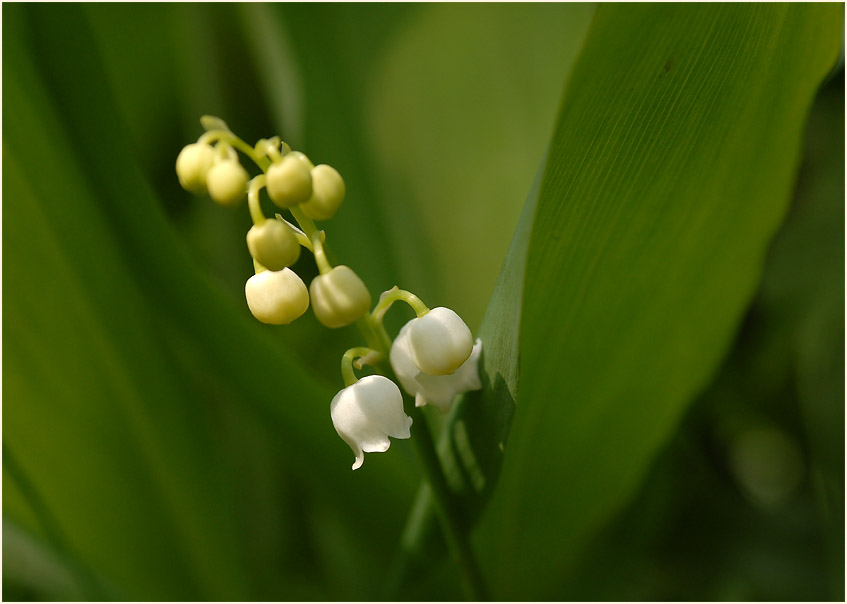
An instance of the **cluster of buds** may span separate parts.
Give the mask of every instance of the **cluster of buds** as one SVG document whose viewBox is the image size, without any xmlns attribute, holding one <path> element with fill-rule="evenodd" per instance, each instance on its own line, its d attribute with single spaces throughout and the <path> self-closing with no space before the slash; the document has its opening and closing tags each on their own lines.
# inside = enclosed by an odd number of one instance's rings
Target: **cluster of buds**
<svg viewBox="0 0 847 604">
<path fill-rule="evenodd" d="M 235 206 L 247 199 L 253 225 L 245 236 L 255 273 L 246 281 L 245 292 L 248 309 L 261 323 L 285 325 L 302 316 L 311 305 L 315 316 L 325 327 L 340 328 L 357 322 L 369 346 L 352 348 L 342 356 L 342 375 L 346 386 L 333 398 L 329 410 L 336 431 L 355 453 L 354 470 L 362 465 L 365 452 L 385 452 L 390 446 L 389 438 L 410 438 L 412 419 L 405 414 L 402 393 L 394 382 L 380 374 L 357 378 L 354 370 L 370 364 L 379 370 L 387 359 L 394 374 L 418 407 L 430 404 L 447 413 L 457 394 L 481 388 L 478 372 L 481 340 L 474 341 L 469 328 L 454 311 L 441 307 L 429 310 L 415 295 L 395 287 L 383 294 L 372 312 L 370 291 L 354 271 L 346 265 L 331 266 L 325 250 L 326 234 L 313 223 L 333 218 L 347 192 L 341 175 L 328 164 L 314 165 L 305 154 L 295 151 L 277 137 L 261 139 L 252 147 L 234 135 L 222 120 L 205 115 L 201 120 L 206 132 L 194 143 L 183 148 L 176 161 L 177 176 L 184 189 L 198 195 L 206 194 L 219 205 Z M 393 341 L 387 336 L 382 319 L 395 300 L 408 303 L 416 313 Z M 312 252 L 319 272 L 308 287 L 290 267 L 299 259 L 303 247 Z M 296 226 L 278 214 L 268 219 L 261 210 L 260 195 L 262 188 L 275 207 L 289 212 Z M 250 158 L 262 172 L 252 178 L 239 162 L 237 150 Z"/>
<path fill-rule="evenodd" d="M 325 233 L 316 229 L 313 220 L 325 221 L 333 217 L 343 201 L 346 191 L 343 179 L 335 169 L 325 164 L 315 166 L 304 153 L 294 151 L 277 137 L 259 140 L 252 148 L 237 138 L 221 120 L 206 116 L 201 121 L 207 130 L 196 142 L 183 148 L 176 161 L 176 172 L 181 185 L 192 193 L 209 195 L 213 201 L 224 206 L 236 206 L 247 199 L 253 224 L 246 236 L 247 248 L 253 260 L 255 274 L 245 284 L 245 295 L 250 312 L 261 322 L 276 325 L 289 324 L 304 314 L 311 304 L 317 319 L 327 327 L 336 328 L 351 324 L 366 313 L 371 303 L 371 296 L 361 279 L 347 266 L 330 266 L 324 251 Z M 307 289 L 303 281 L 290 267 L 299 259 L 302 246 L 314 253 L 320 273 Z M 266 190 L 268 198 L 280 209 L 290 211 L 300 228 L 278 215 L 268 219 L 261 210 L 260 195 L 262 188 Z M 236 147 L 244 151 L 263 172 L 251 179 L 238 159 Z"/>
</svg>

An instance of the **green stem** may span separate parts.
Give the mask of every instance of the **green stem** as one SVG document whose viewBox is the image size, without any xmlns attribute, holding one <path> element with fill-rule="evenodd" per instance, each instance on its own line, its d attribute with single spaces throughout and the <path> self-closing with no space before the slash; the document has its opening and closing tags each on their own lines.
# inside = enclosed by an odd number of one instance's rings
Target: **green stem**
<svg viewBox="0 0 847 604">
<path fill-rule="evenodd" d="M 282 155 L 277 148 L 275 144 L 270 144 L 267 148 L 267 154 L 271 161 L 275 163 L 281 161 Z"/>
<path fill-rule="evenodd" d="M 371 314 L 375 318 L 377 322 L 381 323 L 384 315 L 394 302 L 401 301 L 409 305 L 415 312 L 418 318 L 422 317 L 429 312 L 429 308 L 414 294 L 405 290 L 401 290 L 397 286 L 383 293 Z"/>
<path fill-rule="evenodd" d="M 218 140 L 226 142 L 239 150 L 251 159 L 261 170 L 266 171 L 271 162 L 268 158 L 258 156 L 254 148 L 249 145 L 231 132 L 224 130 L 211 130 L 201 135 L 197 142 L 201 143 L 210 144 Z"/>
<path fill-rule="evenodd" d="M 461 512 L 452 494 L 443 471 L 426 418 L 420 408 L 412 407 L 411 418 L 418 434 L 412 439 L 423 467 L 436 504 L 436 510 L 448 545 L 460 569 L 465 589 L 470 599 L 474 601 L 484 601 L 489 599 L 483 579 L 472 550 Z"/>
<path fill-rule="evenodd" d="M 342 358 L 341 365 L 341 372 L 346 387 L 353 385 L 358 381 L 353 368 L 355 358 L 361 358 L 376 354 L 377 358 L 381 353 L 366 347 L 356 347 L 346 351 Z"/>
<path fill-rule="evenodd" d="M 314 255 L 320 274 L 324 274 L 330 271 L 332 267 L 328 259 L 325 247 L 325 234 L 317 228 L 313 220 L 305 215 L 297 205 L 289 209 L 293 217 L 298 225 L 310 242 L 308 248 Z"/>
<path fill-rule="evenodd" d="M 251 180 L 248 191 L 248 208 L 254 225 L 261 225 L 266 219 L 261 209 L 259 193 L 261 189 L 265 184 L 266 178 L 265 174 L 260 174 Z"/>
<path fill-rule="evenodd" d="M 373 325 L 368 320 L 370 315 L 366 314 L 358 319 L 356 323 L 366 342 L 369 347 L 380 352 L 385 356 L 385 351 L 390 350 L 390 342 L 387 347 L 384 341 L 380 336 L 377 331 L 373 329 Z"/>
<path fill-rule="evenodd" d="M 300 209 L 299 206 L 295 206 L 289 209 L 295 220 L 306 235 L 311 239 L 315 233 L 319 232 L 313 220 L 305 215 Z"/>
<path fill-rule="evenodd" d="M 319 232 L 316 232 L 311 235 L 312 251 L 320 274 L 323 275 L 331 271 L 332 267 L 326 256 Z"/>
<path fill-rule="evenodd" d="M 386 355 L 390 350 L 392 341 L 385 330 L 384 326 L 375 319 L 372 314 L 367 314 L 358 320 L 360 328 L 364 333 L 367 329 L 365 336 L 367 340 L 369 332 L 371 338 L 375 343 L 375 348 L 382 351 Z"/>
</svg>

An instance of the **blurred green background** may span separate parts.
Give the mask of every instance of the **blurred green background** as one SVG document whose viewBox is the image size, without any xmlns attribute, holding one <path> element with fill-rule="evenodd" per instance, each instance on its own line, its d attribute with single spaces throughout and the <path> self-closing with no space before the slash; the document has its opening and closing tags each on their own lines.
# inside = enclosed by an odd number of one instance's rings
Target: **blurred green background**
<svg viewBox="0 0 847 604">
<path fill-rule="evenodd" d="M 200 134 L 199 115 L 219 115 L 247 142 L 275 134 L 344 174 L 349 194 L 336 219 L 326 226 L 333 254 L 360 274 L 376 296 L 396 283 L 431 304 L 453 307 L 477 332 L 528 192 L 547 149 L 568 75 L 590 30 L 595 5 L 250 4 L 3 5 L 3 597 L 9 599 L 259 600 L 457 599 L 463 592 L 446 554 L 396 596 L 383 591 L 420 478 L 409 442 L 395 441 L 388 455 L 368 455 L 364 469 L 350 473 L 350 451 L 332 430 L 327 405 L 341 384 L 337 359 L 358 340 L 354 329 L 323 330 L 311 313 L 287 327 L 268 327 L 253 320 L 243 301 L 243 285 L 253 269 L 243 241 L 250 217 L 181 191 L 173 170 L 178 151 Z M 761 284 L 719 371 L 690 408 L 631 499 L 606 514 L 577 559 L 541 594 L 550 599 L 838 600 L 844 597 L 844 85 L 840 66 L 827 79 L 812 107 L 791 208 L 767 255 Z M 305 253 L 295 268 L 307 283 L 317 270 Z M 388 317 L 394 330 L 410 317 L 398 312 Z M 567 498 L 569 485 L 545 485 Z M 545 564 L 544 550 L 526 563 Z"/>
</svg>

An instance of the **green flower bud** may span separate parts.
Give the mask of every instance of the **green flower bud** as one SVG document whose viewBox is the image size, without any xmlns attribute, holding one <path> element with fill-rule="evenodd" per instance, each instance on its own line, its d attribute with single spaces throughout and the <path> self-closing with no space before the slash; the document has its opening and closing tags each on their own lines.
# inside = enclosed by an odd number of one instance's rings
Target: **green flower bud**
<svg viewBox="0 0 847 604">
<path fill-rule="evenodd" d="M 301 250 L 300 246 L 290 227 L 278 220 L 270 219 L 258 225 L 251 227 L 246 237 L 247 245 L 252 257 L 263 266 L 272 271 L 279 271 L 294 264 L 299 257 Z"/>
<path fill-rule="evenodd" d="M 252 314 L 260 321 L 264 323 L 277 325 L 288 324 L 301 316 L 307 309 L 309 305 L 309 295 L 305 285 L 298 275 L 289 269 L 285 268 L 280 271 L 274 271 L 266 270 L 252 276 L 245 285 L 245 293 L 248 306 Z"/>
<path fill-rule="evenodd" d="M 368 312 L 371 304 L 371 296 L 366 286 L 353 270 L 346 266 L 342 265 L 333 268 L 328 272 L 317 276 L 312 282 L 309 289 L 312 300 L 312 305 L 315 315 L 322 324 L 330 328 L 336 328 L 349 325 Z"/>
<path fill-rule="evenodd" d="M 238 204 L 246 197 L 247 187 L 249 176 L 247 172 L 238 161 L 231 159 L 223 159 L 214 164 L 207 174 L 206 181 L 209 194 L 213 201 L 224 206 L 234 206 Z"/>
<path fill-rule="evenodd" d="M 180 152 L 176 161 L 176 172 L 181 186 L 186 190 L 197 195 L 204 195 L 207 191 L 207 175 L 214 162 L 215 153 L 213 148 L 208 144 L 195 143 L 185 146 Z"/>
<path fill-rule="evenodd" d="M 312 194 L 308 201 L 299 206 L 304 214 L 314 220 L 327 220 L 333 217 L 343 201 L 346 193 L 345 183 L 337 170 L 326 164 L 317 165 L 311 172 L 312 184 Z"/>
<path fill-rule="evenodd" d="M 290 208 L 309 199 L 312 194 L 312 187 L 311 164 L 306 156 L 300 153 L 292 152 L 283 157 L 281 161 L 269 166 L 266 177 L 266 186 L 269 197 L 276 205 L 282 208 Z"/>
</svg>

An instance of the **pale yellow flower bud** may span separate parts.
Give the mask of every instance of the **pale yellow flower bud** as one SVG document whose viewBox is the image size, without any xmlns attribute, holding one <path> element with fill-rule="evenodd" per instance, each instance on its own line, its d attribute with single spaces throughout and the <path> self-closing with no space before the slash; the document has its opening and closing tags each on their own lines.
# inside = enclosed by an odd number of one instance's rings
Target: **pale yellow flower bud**
<svg viewBox="0 0 847 604">
<path fill-rule="evenodd" d="M 289 269 L 285 268 L 280 271 L 274 271 L 266 270 L 252 276 L 245 285 L 245 293 L 249 309 L 258 320 L 264 323 L 278 325 L 290 323 L 302 315 L 307 309 L 309 305 L 309 295 L 305 285 L 298 275 Z"/>
<path fill-rule="evenodd" d="M 234 206 L 240 203 L 246 196 L 249 176 L 247 172 L 238 161 L 231 159 L 223 159 L 214 164 L 207 174 L 206 180 L 209 194 L 213 201 L 224 206 Z"/>
<path fill-rule="evenodd" d="M 371 296 L 366 286 L 354 271 L 346 266 L 341 265 L 333 268 L 329 272 L 317 276 L 310 285 L 310 294 L 312 298 L 312 305 L 315 315 L 321 323 L 330 328 L 336 328 L 349 325 L 368 312 L 371 304 Z"/>
<path fill-rule="evenodd" d="M 263 266 L 272 271 L 279 271 L 294 264 L 299 257 L 301 250 L 298 242 L 290 227 L 278 220 L 271 219 L 252 227 L 248 232 L 246 239 L 248 248 L 252 257 Z"/>
<path fill-rule="evenodd" d="M 311 164 L 306 156 L 297 152 L 292 152 L 283 157 L 281 161 L 270 166 L 266 176 L 266 188 L 269 196 L 273 203 L 282 208 L 290 208 L 309 199 L 312 194 L 312 187 Z"/>
<path fill-rule="evenodd" d="M 194 143 L 184 147 L 179 154 L 176 161 L 176 172 L 181 186 L 186 190 L 197 195 L 204 195 L 207 191 L 207 175 L 214 162 L 215 153 L 213 148 L 208 144 Z"/>
<path fill-rule="evenodd" d="M 317 165 L 311 172 L 312 184 L 312 194 L 308 201 L 300 205 L 304 214 L 314 220 L 327 220 L 333 217 L 343 201 L 346 193 L 345 183 L 338 171 L 326 164 Z"/>
</svg>

